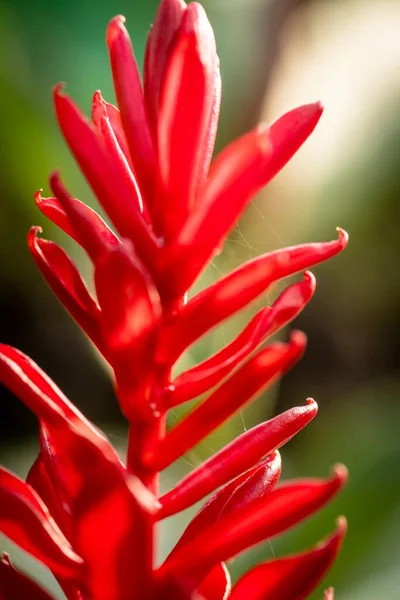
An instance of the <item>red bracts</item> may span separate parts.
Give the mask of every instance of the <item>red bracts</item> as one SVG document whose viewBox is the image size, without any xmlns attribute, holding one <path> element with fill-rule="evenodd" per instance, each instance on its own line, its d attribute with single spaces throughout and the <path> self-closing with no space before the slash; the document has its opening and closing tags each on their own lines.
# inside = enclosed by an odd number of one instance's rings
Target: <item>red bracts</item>
<svg viewBox="0 0 400 600">
<path fill-rule="evenodd" d="M 61 247 L 40 237 L 41 229 L 33 226 L 28 237 L 29 250 L 52 291 L 113 368 L 118 401 L 130 427 L 127 461 L 122 462 L 106 437 L 88 421 L 31 359 L 11 347 L 0 345 L 0 380 L 38 416 L 41 450 L 25 482 L 4 469 L 0 470 L 0 531 L 51 569 L 69 600 L 299 600 L 307 597 L 326 573 L 338 552 L 346 531 L 345 519 L 339 519 L 335 533 L 311 550 L 267 562 L 251 570 L 232 588 L 225 562 L 255 544 L 279 534 L 317 512 L 338 493 L 348 479 L 345 467 L 336 465 L 330 478 L 279 482 L 282 461 L 278 450 L 316 416 L 317 404 L 311 399 L 244 433 L 197 468 L 161 497 L 157 488 L 160 473 L 296 364 L 305 350 L 306 337 L 294 330 L 287 341 L 266 343 L 273 334 L 293 320 L 312 298 L 316 283 L 308 269 L 342 251 L 347 243 L 347 234 L 339 229 L 337 240 L 285 248 L 251 260 L 187 301 L 187 292 L 212 257 L 222 248 L 225 238 L 250 201 L 290 159 L 314 129 L 323 111 L 319 103 L 296 108 L 270 126 L 262 125 L 231 144 L 212 161 L 220 104 L 220 74 L 213 33 L 202 6 L 177 0 L 162 0 L 148 39 L 142 84 L 123 16 L 112 19 L 107 35 L 118 108 L 106 102 L 97 91 L 93 97 L 92 123 L 57 85 L 54 94 L 56 115 L 67 144 L 109 218 L 110 225 L 84 203 L 71 196 L 56 172 L 49 178 L 54 197 L 34 196 L 42 213 L 81 245 L 93 263 L 95 290 L 91 293 L 72 260 Z M 302 272 L 303 277 L 286 288 L 272 305 L 260 310 L 233 342 L 174 379 L 171 371 L 178 358 L 203 335 L 259 297 L 278 280 Z M 158 522 L 208 497 L 162 565 L 155 564 Z M 0 599 L 49 600 L 49 595 L 15 568 L 6 554 L 0 562 Z M 201 397 L 194 409 L 167 432 L 166 415 L 173 406 Z M 333 590 L 326 591 L 326 599 L 333 599 Z"/>
</svg>

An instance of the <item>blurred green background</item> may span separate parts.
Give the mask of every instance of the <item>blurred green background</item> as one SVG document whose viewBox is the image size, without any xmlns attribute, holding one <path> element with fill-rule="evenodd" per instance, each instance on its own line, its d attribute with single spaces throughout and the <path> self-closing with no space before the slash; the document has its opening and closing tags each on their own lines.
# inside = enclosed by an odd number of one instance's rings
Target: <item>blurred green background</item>
<svg viewBox="0 0 400 600">
<path fill-rule="evenodd" d="M 218 148 L 263 119 L 269 121 L 297 104 L 322 99 L 327 110 L 315 133 L 288 167 L 251 206 L 202 281 L 202 285 L 256 254 L 300 242 L 333 239 L 337 224 L 349 231 L 352 241 L 344 254 L 315 269 L 318 285 L 314 299 L 294 325 L 309 334 L 309 346 L 305 357 L 274 391 L 257 400 L 166 474 L 166 487 L 215 449 L 253 424 L 312 395 L 320 403 L 320 416 L 283 450 L 283 477 L 325 476 L 334 462 L 345 462 L 352 476 L 346 492 L 323 512 L 280 539 L 259 546 L 230 564 L 234 578 L 256 560 L 305 548 L 329 532 L 340 513 L 349 519 L 349 535 L 339 559 L 324 585 L 335 585 L 338 600 L 398 600 L 400 596 L 400 436 L 399 369 L 400 339 L 399 212 L 400 188 L 400 3 L 396 0 L 208 0 L 205 4 L 216 35 L 223 76 L 223 101 Z M 40 216 L 33 202 L 33 193 L 43 186 L 46 195 L 48 172 L 60 167 L 71 191 L 83 200 L 94 202 L 57 129 L 51 104 L 51 86 L 65 80 L 71 94 L 88 113 L 93 91 L 100 88 L 107 100 L 114 101 L 104 39 L 106 22 L 117 13 L 125 14 L 138 59 L 142 61 L 145 38 L 156 9 L 156 0 L 116 0 L 99 3 L 94 0 L 3 0 L 0 4 L 0 75 L 1 97 L 0 158 L 1 201 L 0 206 L 0 339 L 29 353 L 92 420 L 102 426 L 116 446 L 124 446 L 125 428 L 115 402 L 106 368 L 48 290 L 28 254 L 25 239 L 30 224 L 42 224 L 45 236 L 62 242 L 90 279 L 89 267 L 79 250 Z M 26 409 L 4 390 L 0 394 L 1 463 L 25 476 L 36 451 L 36 422 Z M 195 348 L 185 361 L 188 365 L 214 351 L 247 321 L 249 312 L 222 326 Z M 163 534 L 163 554 L 178 535 L 192 511 L 168 523 Z M 56 590 L 49 577 L 30 560 L 30 572 Z M 26 564 L 26 558 L 13 551 L 18 564 Z M 271 298 L 267 296 L 259 301 L 265 305 Z M 312 598 L 323 597 L 320 589 Z M 171 424 L 180 416 L 173 413 Z"/>
</svg>

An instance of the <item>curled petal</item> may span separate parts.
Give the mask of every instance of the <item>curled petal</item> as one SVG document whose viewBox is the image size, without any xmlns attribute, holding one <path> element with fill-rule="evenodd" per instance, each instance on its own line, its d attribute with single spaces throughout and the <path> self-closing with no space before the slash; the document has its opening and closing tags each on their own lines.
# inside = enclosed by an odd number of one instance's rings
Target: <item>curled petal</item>
<svg viewBox="0 0 400 600">
<path fill-rule="evenodd" d="M 259 127 L 231 144 L 218 156 L 212 166 L 208 183 L 197 209 L 188 220 L 175 243 L 182 253 L 179 272 L 176 276 L 175 288 L 186 291 L 195 280 L 213 254 L 221 245 L 224 238 L 233 226 L 248 203 L 277 173 L 301 146 L 314 129 L 322 113 L 322 106 L 318 103 L 300 107 L 286 114 L 270 127 Z"/>
<path fill-rule="evenodd" d="M 83 561 L 72 549 L 69 543 L 50 515 L 45 505 L 31 487 L 11 473 L 0 467 L 0 502 L 1 506 L 0 525 L 1 532 L 22 548 L 34 556 L 60 576 L 70 578 L 79 578 Z"/>
<path fill-rule="evenodd" d="M 144 91 L 147 110 L 152 128 L 155 132 L 157 121 L 161 86 L 164 76 L 165 67 L 169 57 L 172 42 L 181 22 L 183 14 L 186 8 L 186 3 L 182 0 L 162 0 L 159 5 L 153 25 L 147 40 L 144 74 Z"/>
<path fill-rule="evenodd" d="M 243 576 L 235 586 L 230 596 L 231 600 L 274 600 L 279 597 L 279 600 L 305 600 L 323 578 L 337 556 L 345 536 L 347 527 L 346 520 L 342 517 L 337 524 L 337 531 L 327 539 L 308 551 L 292 556 L 270 561 L 258 566 Z M 329 599 L 329 593 L 324 597 Z M 332 598 L 333 590 L 330 597 Z"/>
<path fill-rule="evenodd" d="M 61 181 L 60 176 L 58 172 L 53 172 L 50 177 L 50 186 L 60 202 L 80 239 L 85 240 L 85 249 L 92 261 L 96 263 L 99 258 L 111 247 L 115 246 L 115 240 L 111 238 L 111 242 L 96 225 L 90 215 L 81 205 L 73 201 L 68 192 Z"/>
<path fill-rule="evenodd" d="M 292 334 L 289 344 L 276 343 L 259 352 L 235 373 L 201 404 L 196 408 L 176 426 L 172 429 L 153 452 L 149 452 L 145 459 L 151 467 L 159 471 L 163 469 L 198 443 L 226 420 L 259 392 L 264 389 L 296 363 L 304 351 L 306 342 L 305 335 L 297 331 Z"/>
<path fill-rule="evenodd" d="M 37 584 L 15 569 L 12 565 L 7 555 L 3 555 L 3 557 L 0 561 L 0 596 L 1 600 L 14 600 L 18 599 L 41 600 L 53 600 L 47 592 L 40 588 Z"/>
<path fill-rule="evenodd" d="M 94 129 L 85 117 L 71 100 L 61 92 L 61 86 L 56 86 L 54 93 L 54 101 L 58 120 L 65 138 L 80 167 L 100 202 L 122 236 L 134 239 L 136 248 L 143 258 L 152 263 L 157 246 L 155 239 L 143 219 L 138 207 L 138 199 L 132 196 L 132 190 L 126 186 L 125 182 L 118 177 L 118 173 L 111 161 L 105 148 Z"/>
<path fill-rule="evenodd" d="M 249 261 L 198 294 L 183 307 L 179 315 L 172 319 L 165 325 L 160 342 L 158 358 L 160 362 L 174 362 L 184 350 L 213 327 L 243 308 L 268 289 L 270 285 L 283 278 L 310 267 L 336 255 L 346 247 L 348 240 L 347 234 L 343 230 L 338 229 L 339 236 L 337 240 L 324 243 L 312 243 L 280 249 Z"/>
<path fill-rule="evenodd" d="M 215 141 L 220 101 L 220 87 L 219 62 L 216 52 L 214 34 L 203 7 L 197 3 L 191 3 L 185 11 L 171 53 L 163 80 L 158 121 L 158 153 L 161 178 L 165 192 L 165 200 L 167 205 L 164 209 L 165 231 L 168 240 L 173 238 L 185 222 L 198 194 L 202 190 L 207 176 Z"/>
<path fill-rule="evenodd" d="M 331 478 L 326 480 L 315 479 L 292 481 L 282 484 L 265 496 L 248 504 L 243 509 L 230 512 L 217 521 L 212 528 L 202 531 L 174 553 L 160 569 L 159 575 L 162 580 L 179 573 L 192 577 L 194 586 L 197 585 L 197 579 L 210 569 L 217 562 L 227 560 L 247 548 L 256 544 L 265 539 L 271 538 L 288 529 L 322 508 L 343 486 L 347 480 L 347 470 L 342 464 L 335 468 Z"/>
<path fill-rule="evenodd" d="M 64 395 L 51 379 L 43 372 L 33 360 L 18 350 L 10 346 L 0 344 L 0 381 L 32 411 L 39 419 L 58 427 L 67 419 L 71 421 L 80 421 L 92 430 L 90 424 L 77 409 Z"/>
<path fill-rule="evenodd" d="M 163 518 L 180 511 L 193 504 L 214 490 L 253 466 L 264 457 L 282 446 L 311 421 L 316 415 L 318 408 L 316 402 L 310 399 L 305 406 L 293 408 L 264 423 L 260 424 L 238 437 L 195 469 L 175 486 L 172 490 L 163 496 L 160 500 L 162 507 L 159 517 Z"/>
<path fill-rule="evenodd" d="M 37 234 L 41 232 L 41 227 L 32 227 L 28 236 L 28 246 L 35 262 L 48 284 L 57 297 L 71 315 L 97 346 L 101 346 L 98 322 L 100 311 L 98 306 L 84 283 L 76 266 L 62 248 L 53 242 L 38 238 Z"/>
<path fill-rule="evenodd" d="M 140 187 L 145 200 L 151 201 L 153 179 L 154 175 L 155 155 L 146 112 L 140 77 L 129 35 L 124 25 L 125 19 L 120 15 L 112 19 L 107 29 L 107 38 L 116 96 L 129 149 L 131 158 Z"/>
<path fill-rule="evenodd" d="M 266 494 L 274 488 L 280 476 L 281 464 L 279 453 L 275 451 L 267 460 L 244 473 L 214 493 L 191 521 L 169 557 L 168 561 L 183 546 L 207 528 L 211 528 L 223 515 L 235 510 L 240 509 L 255 498 Z M 207 598 L 225 598 L 230 588 L 230 579 L 225 581 L 224 572 L 226 568 L 222 562 L 197 578 L 203 581 L 197 590 Z M 189 595 L 191 587 L 190 577 L 186 579 L 186 587 Z M 173 589 L 178 584 L 180 577 L 169 584 Z"/>
<path fill-rule="evenodd" d="M 258 346 L 279 329 L 296 317 L 310 300 L 315 290 L 315 279 L 311 272 L 306 272 L 303 281 L 294 284 L 285 289 L 272 306 L 262 309 L 250 322 L 238 337 L 213 356 L 191 369 L 181 374 L 172 384 L 168 398 L 169 405 L 174 406 L 200 395 L 220 382 Z"/>
<path fill-rule="evenodd" d="M 281 458 L 279 452 L 275 451 L 262 462 L 242 473 L 237 477 L 213 493 L 189 524 L 173 550 L 171 556 L 180 548 L 200 534 L 206 529 L 211 528 L 223 515 L 240 509 L 253 500 L 270 492 L 274 489 L 280 477 L 281 471 Z"/>
<path fill-rule="evenodd" d="M 127 189 L 130 189 L 132 197 L 137 201 L 137 208 L 142 214 L 144 210 L 142 199 L 132 170 L 128 161 L 119 144 L 116 136 L 112 127 L 110 119 L 108 115 L 106 103 L 103 100 L 99 91 L 94 94 L 92 108 L 93 121 L 96 127 L 99 136 L 103 142 L 105 147 L 114 166 L 118 173 L 119 178 L 126 184 Z"/>
<path fill-rule="evenodd" d="M 86 245 L 88 241 L 87 236 L 79 236 L 71 221 L 58 198 L 50 197 L 44 199 L 39 190 L 35 195 L 35 201 L 40 211 L 51 221 L 66 233 L 84 248 L 89 255 L 92 255 L 91 248 Z M 78 215 L 80 214 L 85 215 L 85 222 L 91 222 L 92 228 L 97 230 L 99 236 L 103 237 L 106 243 L 111 245 L 115 245 L 119 244 L 119 239 L 98 214 L 88 206 L 76 198 L 70 198 L 69 203 L 78 207 L 76 210 L 70 211 L 74 214 Z"/>
</svg>

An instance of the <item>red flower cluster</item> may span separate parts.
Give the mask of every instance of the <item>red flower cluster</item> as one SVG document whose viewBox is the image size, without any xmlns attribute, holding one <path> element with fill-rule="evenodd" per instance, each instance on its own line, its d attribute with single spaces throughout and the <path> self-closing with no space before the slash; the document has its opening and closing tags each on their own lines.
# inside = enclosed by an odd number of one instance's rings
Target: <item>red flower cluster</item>
<svg viewBox="0 0 400 600">
<path fill-rule="evenodd" d="M 115 17 L 108 26 L 107 39 L 119 109 L 103 100 L 99 92 L 94 95 L 91 124 L 58 85 L 53 93 L 57 118 L 70 149 L 116 231 L 111 230 L 98 214 L 68 193 L 56 173 L 49 178 L 54 198 L 35 197 L 39 210 L 83 247 L 93 263 L 96 298 L 92 295 L 71 259 L 59 245 L 38 237 L 38 226 L 29 232 L 29 248 L 40 271 L 61 302 L 114 369 L 117 398 L 130 426 L 127 462 L 123 463 L 105 436 L 87 420 L 35 363 L 16 349 L 2 345 L 0 349 L 0 380 L 36 414 L 40 425 L 40 452 L 25 482 L 3 468 L 0 473 L 1 531 L 51 570 L 69 600 L 299 600 L 305 598 L 325 574 L 339 550 L 347 526 L 342 518 L 330 538 L 307 552 L 267 562 L 250 571 L 231 589 L 225 562 L 247 548 L 284 531 L 316 512 L 335 496 L 346 481 L 346 468 L 337 465 L 328 479 L 304 479 L 278 484 L 281 466 L 278 449 L 316 416 L 317 405 L 312 399 L 246 432 L 189 474 L 164 496 L 158 494 L 158 475 L 295 364 L 305 349 L 306 337 L 296 330 L 287 342 L 264 343 L 272 334 L 296 317 L 313 295 L 316 281 L 310 272 L 286 289 L 271 306 L 260 310 L 238 337 L 214 355 L 172 380 L 171 369 L 183 352 L 207 332 L 251 302 L 277 281 L 336 255 L 347 245 L 347 235 L 340 229 L 337 241 L 285 248 L 250 261 L 188 300 L 187 291 L 216 252 L 250 200 L 288 161 L 314 129 L 323 111 L 319 104 L 303 106 L 288 113 L 271 126 L 260 126 L 231 144 L 211 163 L 219 113 L 221 84 L 213 31 L 200 4 L 177 0 L 162 0 L 147 44 L 143 89 L 123 17 Z M 154 562 L 158 522 L 210 495 L 166 560 L 158 567 Z M 6 554 L 0 562 L 0 599 L 49 600 L 49 595 L 15 569 Z M 172 407 L 205 394 L 205 398 L 170 431 L 166 431 L 166 414 Z"/>
</svg>

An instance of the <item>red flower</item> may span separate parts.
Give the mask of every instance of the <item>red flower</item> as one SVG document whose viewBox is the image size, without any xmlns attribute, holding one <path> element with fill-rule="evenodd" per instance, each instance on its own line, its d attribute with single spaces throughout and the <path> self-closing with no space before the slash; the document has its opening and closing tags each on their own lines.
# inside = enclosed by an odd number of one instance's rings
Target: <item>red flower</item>
<svg viewBox="0 0 400 600">
<path fill-rule="evenodd" d="M 251 199 L 287 162 L 312 132 L 323 112 L 319 103 L 294 109 L 272 125 L 259 127 L 232 143 L 211 163 L 220 105 L 220 77 L 213 33 L 201 5 L 180 0 L 162 0 L 147 45 L 143 89 L 123 17 L 116 17 L 109 25 L 107 37 L 119 110 L 95 92 L 91 124 L 58 85 L 53 93 L 57 118 L 70 149 L 114 227 L 115 232 L 91 209 L 68 194 L 57 173 L 49 178 L 54 198 L 35 197 L 40 211 L 83 246 L 93 263 L 96 297 L 92 295 L 71 259 L 57 244 L 38 237 L 40 227 L 30 230 L 28 244 L 34 259 L 54 293 L 114 369 L 117 398 L 130 426 L 127 464 L 122 463 L 106 437 L 86 419 L 34 362 L 16 349 L 0 346 L 0 379 L 37 415 L 40 427 L 40 452 L 25 483 L 3 468 L 0 475 L 1 531 L 51 569 L 69 600 L 150 600 L 166 599 L 299 600 L 306 597 L 325 574 L 339 550 L 346 528 L 344 520 L 339 520 L 335 534 L 308 552 L 267 562 L 247 573 L 230 592 L 229 576 L 224 562 L 252 545 L 285 531 L 323 507 L 342 488 L 347 476 L 345 468 L 337 465 L 328 479 L 306 479 L 278 484 L 281 466 L 278 449 L 317 415 L 317 405 L 312 399 L 246 432 L 189 474 L 164 496 L 158 496 L 158 474 L 294 365 L 304 352 L 306 340 L 302 332 L 293 332 L 288 342 L 263 343 L 273 334 L 297 316 L 314 294 L 315 278 L 307 270 L 302 280 L 289 286 L 270 307 L 260 310 L 238 337 L 214 355 L 172 380 L 171 369 L 182 353 L 208 331 L 247 305 L 280 279 L 306 269 L 339 253 L 347 244 L 347 235 L 340 229 L 338 240 L 285 248 L 250 261 L 188 300 L 186 293 L 223 241 Z M 154 565 L 158 521 L 190 506 L 212 493 L 163 564 Z M 13 567 L 6 554 L 0 563 L 0 598 L 46 600 L 50 597 Z M 168 409 L 204 394 L 208 395 L 177 425 L 166 433 L 165 419 Z"/>
</svg>

